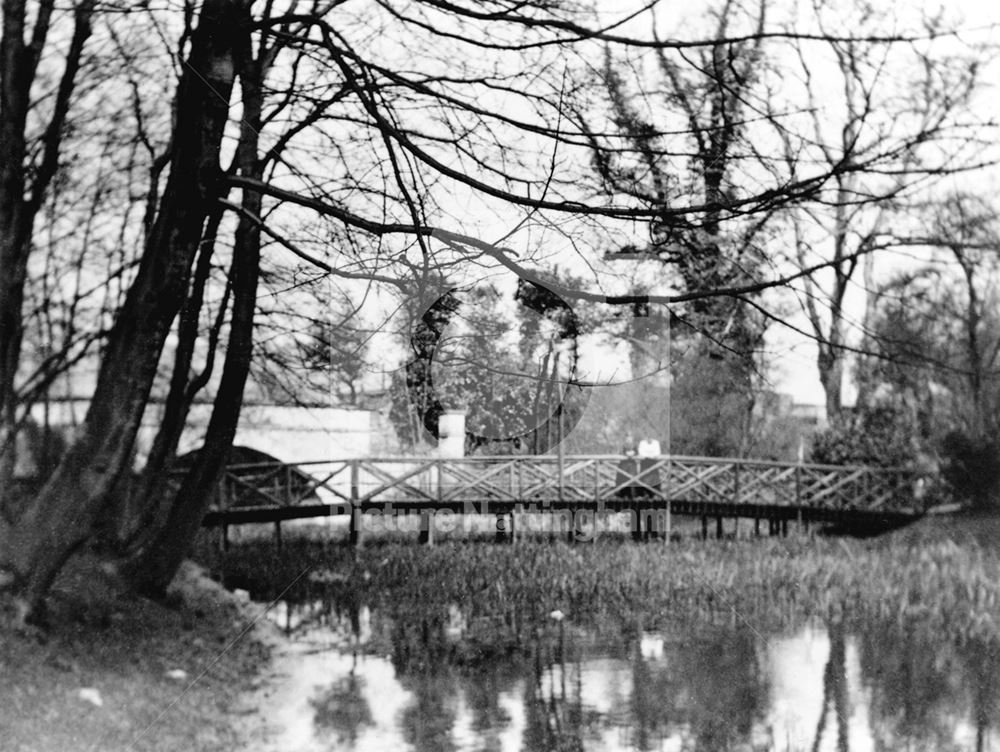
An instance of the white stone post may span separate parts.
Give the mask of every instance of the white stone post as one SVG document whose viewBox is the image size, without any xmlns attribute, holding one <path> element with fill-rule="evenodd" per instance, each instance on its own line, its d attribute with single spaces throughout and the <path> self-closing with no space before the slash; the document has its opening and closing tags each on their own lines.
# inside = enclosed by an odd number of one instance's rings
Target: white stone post
<svg viewBox="0 0 1000 752">
<path fill-rule="evenodd" d="M 441 458 L 464 458 L 465 446 L 465 426 L 466 410 L 447 410 L 438 418 L 438 428 L 439 438 L 437 455 Z"/>
<path fill-rule="evenodd" d="M 460 458 L 464 457 L 465 447 L 465 410 L 445 410 L 438 420 L 438 442 L 436 457 L 441 460 Z M 422 540 L 427 543 L 433 543 L 434 518 L 430 513 L 423 513 L 421 523 L 423 531 Z M 441 462 L 436 462 L 432 474 L 432 481 L 436 489 L 436 494 L 439 499 L 443 496 L 444 491 L 442 487 Z"/>
</svg>

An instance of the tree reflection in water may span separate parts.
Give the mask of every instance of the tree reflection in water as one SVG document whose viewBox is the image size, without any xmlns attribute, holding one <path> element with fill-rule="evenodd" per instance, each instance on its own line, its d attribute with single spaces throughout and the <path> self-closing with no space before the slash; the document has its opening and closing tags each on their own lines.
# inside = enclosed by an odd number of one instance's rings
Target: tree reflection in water
<svg viewBox="0 0 1000 752">
<path fill-rule="evenodd" d="M 1000 655 L 995 648 L 972 640 L 956 646 L 935 635 L 907 633 L 890 637 L 884 632 L 871 631 L 862 634 L 858 639 L 862 672 L 866 683 L 871 687 L 871 706 L 873 733 L 880 749 L 905 748 L 914 752 L 974 749 L 979 752 L 990 748 L 987 742 L 1000 714 Z"/>
<path fill-rule="evenodd" d="M 372 612 L 369 625 L 366 607 L 330 610 L 314 603 L 306 608 L 313 618 L 341 624 L 353 638 L 340 647 L 343 657 L 354 656 L 349 674 L 335 678 L 311 704 L 316 740 L 336 738 L 336 748 L 374 750 L 394 739 L 418 752 L 497 752 L 514 749 L 524 752 L 678 749 L 707 752 L 730 750 L 800 750 L 848 752 L 852 749 L 983 752 L 997 745 L 996 720 L 1000 714 L 1000 654 L 977 642 L 952 643 L 933 635 L 907 633 L 878 626 L 840 623 L 774 635 L 701 623 L 649 633 L 634 625 L 592 631 L 566 621 L 540 629 L 520 652 L 491 651 L 490 624 L 453 605 L 406 617 Z M 387 717 L 378 699 L 391 686 L 398 703 Z M 367 671 L 375 662 L 384 667 L 381 678 Z"/>
<path fill-rule="evenodd" d="M 401 685 L 412 693 L 413 699 L 399 718 L 403 738 L 417 752 L 450 752 L 457 749 L 452 732 L 456 719 L 456 685 L 449 671 L 439 672 L 434 671 L 400 677 Z"/>
<path fill-rule="evenodd" d="M 660 749 L 665 741 L 680 738 L 689 749 L 725 750 L 749 743 L 755 723 L 767 708 L 768 688 L 753 636 L 740 633 L 703 636 L 682 641 L 663 641 L 654 655 L 643 655 L 641 632 L 626 631 L 617 647 L 604 642 L 574 641 L 562 660 L 546 660 L 560 653 L 541 644 L 535 654 L 533 682 L 525 687 L 525 703 L 528 721 L 523 744 L 525 751 L 603 749 L 610 744 L 636 750 Z"/>
<path fill-rule="evenodd" d="M 315 710 L 314 719 L 314 726 L 321 734 L 332 733 L 341 745 L 346 744 L 350 748 L 354 747 L 362 730 L 373 725 L 372 713 L 365 696 L 365 679 L 356 674 L 357 657 L 349 675 L 336 681 L 318 698 L 311 701 Z"/>
<path fill-rule="evenodd" d="M 654 659 L 644 658 L 640 650 L 640 639 L 633 639 L 631 656 L 633 679 L 632 693 L 634 748 L 642 750 L 659 748 L 664 740 L 680 736 L 690 748 L 707 750 L 732 748 L 750 741 L 754 725 L 766 708 L 768 693 L 765 673 L 760 664 L 754 634 L 743 632 L 714 633 L 710 630 L 683 640 L 665 640 L 661 654 Z"/>
<path fill-rule="evenodd" d="M 836 622 L 828 628 L 830 647 L 823 676 L 823 700 L 812 748 L 813 752 L 818 752 L 829 727 L 829 722 L 832 717 L 836 736 L 836 749 L 840 752 L 849 752 L 850 737 L 849 728 L 849 720 L 851 715 L 847 675 L 846 642 L 843 626 Z"/>
</svg>

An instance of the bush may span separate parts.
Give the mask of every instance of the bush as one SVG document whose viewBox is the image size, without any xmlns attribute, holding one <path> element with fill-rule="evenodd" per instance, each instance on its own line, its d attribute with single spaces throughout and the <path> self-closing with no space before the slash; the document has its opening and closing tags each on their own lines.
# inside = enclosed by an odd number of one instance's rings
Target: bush
<svg viewBox="0 0 1000 752">
<path fill-rule="evenodd" d="M 968 503 L 975 509 L 983 511 L 1000 509 L 1000 442 L 993 438 L 976 438 L 960 431 L 953 431 L 946 435 L 942 443 L 943 466 L 942 470 L 944 478 L 956 499 Z"/>
<path fill-rule="evenodd" d="M 870 465 L 888 467 L 905 466 L 912 461 L 916 453 L 914 447 L 915 428 L 903 413 L 890 406 L 877 406 L 861 410 L 846 412 L 833 420 L 829 426 L 814 436 L 811 457 L 814 462 L 838 465 Z"/>
</svg>

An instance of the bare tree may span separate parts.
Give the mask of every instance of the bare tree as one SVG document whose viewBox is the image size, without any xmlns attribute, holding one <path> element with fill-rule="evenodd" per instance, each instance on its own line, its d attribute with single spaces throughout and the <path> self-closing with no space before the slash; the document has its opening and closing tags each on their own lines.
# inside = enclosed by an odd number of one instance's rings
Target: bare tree
<svg viewBox="0 0 1000 752">
<path fill-rule="evenodd" d="M 881 401 L 899 401 L 920 420 L 922 439 L 933 447 L 948 430 L 959 430 L 976 442 L 995 437 L 1000 427 L 1000 321 L 995 312 L 1000 289 L 1000 268 L 995 250 L 1000 247 L 1000 231 L 995 208 L 980 198 L 966 194 L 951 194 L 941 203 L 928 207 L 927 232 L 923 240 L 944 251 L 936 260 L 908 272 L 897 273 L 878 289 L 870 338 L 878 357 L 865 358 L 860 372 L 867 381 L 866 400 L 876 406 Z"/>
<path fill-rule="evenodd" d="M 968 107 L 979 81 L 979 55 L 938 52 L 934 44 L 918 43 L 888 47 L 873 41 L 837 39 L 829 24 L 829 9 L 822 5 L 814 7 L 814 23 L 827 40 L 796 40 L 790 53 L 797 62 L 797 84 L 786 80 L 785 87 L 801 86 L 805 120 L 813 136 L 807 144 L 789 130 L 788 121 L 774 116 L 773 122 L 784 145 L 784 159 L 793 175 L 801 163 L 815 160 L 829 167 L 834 176 L 827 186 L 785 213 L 790 221 L 795 263 L 804 270 L 821 258 L 830 262 L 824 269 L 803 278 L 799 297 L 817 345 L 817 368 L 824 392 L 827 418 L 834 421 L 841 413 L 845 363 L 850 329 L 862 323 L 852 322 L 845 305 L 852 286 L 859 288 L 857 273 L 879 249 L 892 245 L 892 223 L 904 223 L 917 191 L 925 191 L 935 181 L 978 164 L 979 156 L 971 147 L 981 122 Z M 880 18 L 867 3 L 851 3 L 840 9 L 840 21 L 888 25 L 893 18 Z M 929 18 L 923 22 L 932 33 L 939 22 Z"/>
</svg>

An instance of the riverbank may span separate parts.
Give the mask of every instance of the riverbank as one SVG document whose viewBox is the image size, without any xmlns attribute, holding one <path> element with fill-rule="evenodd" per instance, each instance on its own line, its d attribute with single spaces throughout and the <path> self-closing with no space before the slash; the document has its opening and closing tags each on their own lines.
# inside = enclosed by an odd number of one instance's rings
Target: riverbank
<svg viewBox="0 0 1000 752">
<path fill-rule="evenodd" d="M 254 709 L 245 706 L 247 693 L 258 685 L 260 672 L 268 663 L 271 650 L 266 629 L 255 623 L 259 608 L 230 594 L 193 565 L 186 564 L 164 604 L 118 593 L 110 575 L 95 565 L 83 566 L 62 579 L 53 591 L 49 629 L 21 635 L 0 631 L 0 711 L 1 747 L 10 752 L 177 752 L 227 752 L 246 748 Z"/>
</svg>

